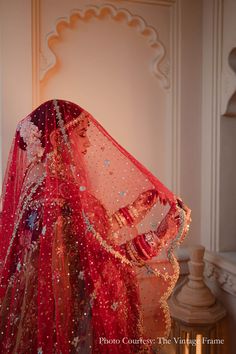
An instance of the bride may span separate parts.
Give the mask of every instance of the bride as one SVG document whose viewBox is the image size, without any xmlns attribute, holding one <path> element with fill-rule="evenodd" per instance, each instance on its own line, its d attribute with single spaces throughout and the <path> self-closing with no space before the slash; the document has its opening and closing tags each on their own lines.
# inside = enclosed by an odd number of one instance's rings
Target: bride
<svg viewBox="0 0 236 354">
<path fill-rule="evenodd" d="M 155 298 L 155 337 L 168 337 L 170 329 L 170 317 L 166 301 L 178 278 L 178 264 L 173 252 L 175 247 L 181 243 L 188 231 L 190 220 L 190 209 L 130 154 L 120 146 L 90 114 L 74 103 L 61 100 L 51 100 L 42 104 L 18 124 L 10 155 L 3 185 L 0 238 L 0 353 L 42 353 L 115 353 L 154 353 L 155 338 L 151 338 L 148 328 L 145 324 L 145 307 L 141 299 L 139 282 L 137 275 L 139 270 L 146 270 L 149 283 L 158 280 L 158 289 Z"/>
</svg>

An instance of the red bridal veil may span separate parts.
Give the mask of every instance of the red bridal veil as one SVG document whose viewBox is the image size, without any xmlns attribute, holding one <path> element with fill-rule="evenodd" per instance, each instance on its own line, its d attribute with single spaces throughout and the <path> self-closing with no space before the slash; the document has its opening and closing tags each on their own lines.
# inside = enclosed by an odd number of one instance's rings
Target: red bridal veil
<svg viewBox="0 0 236 354">
<path fill-rule="evenodd" d="M 18 124 L 11 149 L 3 186 L 1 203 L 0 256 L 0 352 L 5 354 L 56 353 L 60 354 L 75 353 L 154 353 L 158 337 L 168 337 L 170 329 L 170 317 L 166 301 L 171 293 L 178 278 L 179 267 L 173 251 L 184 239 L 190 223 L 190 210 L 137 160 L 118 144 L 90 114 L 74 103 L 61 100 L 51 100 L 42 104 Z"/>
</svg>

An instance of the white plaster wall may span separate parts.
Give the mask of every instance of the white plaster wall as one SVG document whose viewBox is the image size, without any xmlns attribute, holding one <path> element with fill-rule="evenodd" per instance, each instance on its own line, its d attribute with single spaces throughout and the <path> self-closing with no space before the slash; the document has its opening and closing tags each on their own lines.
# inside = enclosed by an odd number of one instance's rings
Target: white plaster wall
<svg viewBox="0 0 236 354">
<path fill-rule="evenodd" d="M 4 173 L 11 142 L 15 132 L 17 122 L 29 113 L 32 107 L 32 92 L 31 39 L 31 4 L 30 0 L 12 1 L 7 1 L 1 0 L 0 6 L 1 38 L 1 64 L 0 68 L 1 84 L 0 112 L 1 116 L 1 155 L 2 159 L 1 176 Z"/>
</svg>

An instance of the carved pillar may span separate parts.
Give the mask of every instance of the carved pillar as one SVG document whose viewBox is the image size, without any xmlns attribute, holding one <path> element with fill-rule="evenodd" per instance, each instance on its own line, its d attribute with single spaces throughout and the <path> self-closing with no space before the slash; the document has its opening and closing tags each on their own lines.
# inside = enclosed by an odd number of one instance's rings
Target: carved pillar
<svg viewBox="0 0 236 354">
<path fill-rule="evenodd" d="M 175 290 L 169 302 L 171 314 L 173 320 L 172 333 L 172 342 L 176 344 L 176 354 L 200 354 L 221 353 L 224 342 L 224 338 L 222 338 L 220 328 L 220 321 L 226 314 L 225 310 L 206 285 L 203 279 L 204 264 L 203 259 L 205 248 L 200 245 L 190 247 L 189 275 L 184 283 Z"/>
</svg>

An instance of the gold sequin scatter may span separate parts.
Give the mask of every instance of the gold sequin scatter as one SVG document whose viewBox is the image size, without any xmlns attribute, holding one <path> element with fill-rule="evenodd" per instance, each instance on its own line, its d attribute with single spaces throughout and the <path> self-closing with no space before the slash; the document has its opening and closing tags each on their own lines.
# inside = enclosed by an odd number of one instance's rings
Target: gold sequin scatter
<svg viewBox="0 0 236 354">
<path fill-rule="evenodd" d="M 36 184 L 31 190 L 23 203 L 22 207 L 20 206 L 19 205 L 18 209 L 21 208 L 21 210 L 19 214 L 16 222 L 14 226 L 12 237 L 8 247 L 4 263 L 5 266 L 8 256 L 9 256 L 12 245 L 17 234 L 17 231 L 24 213 L 26 209 L 29 202 L 31 201 L 34 194 L 38 188 L 43 182 L 46 176 L 46 173 L 44 172 L 41 178 L 40 177 L 38 181 Z"/>
<path fill-rule="evenodd" d="M 62 113 L 60 111 L 57 100 L 55 100 L 53 101 L 56 112 L 56 115 L 60 129 L 61 132 L 65 143 L 70 149 L 70 142 L 68 138 L 68 136 L 65 129 L 64 122 L 62 118 Z"/>
</svg>

